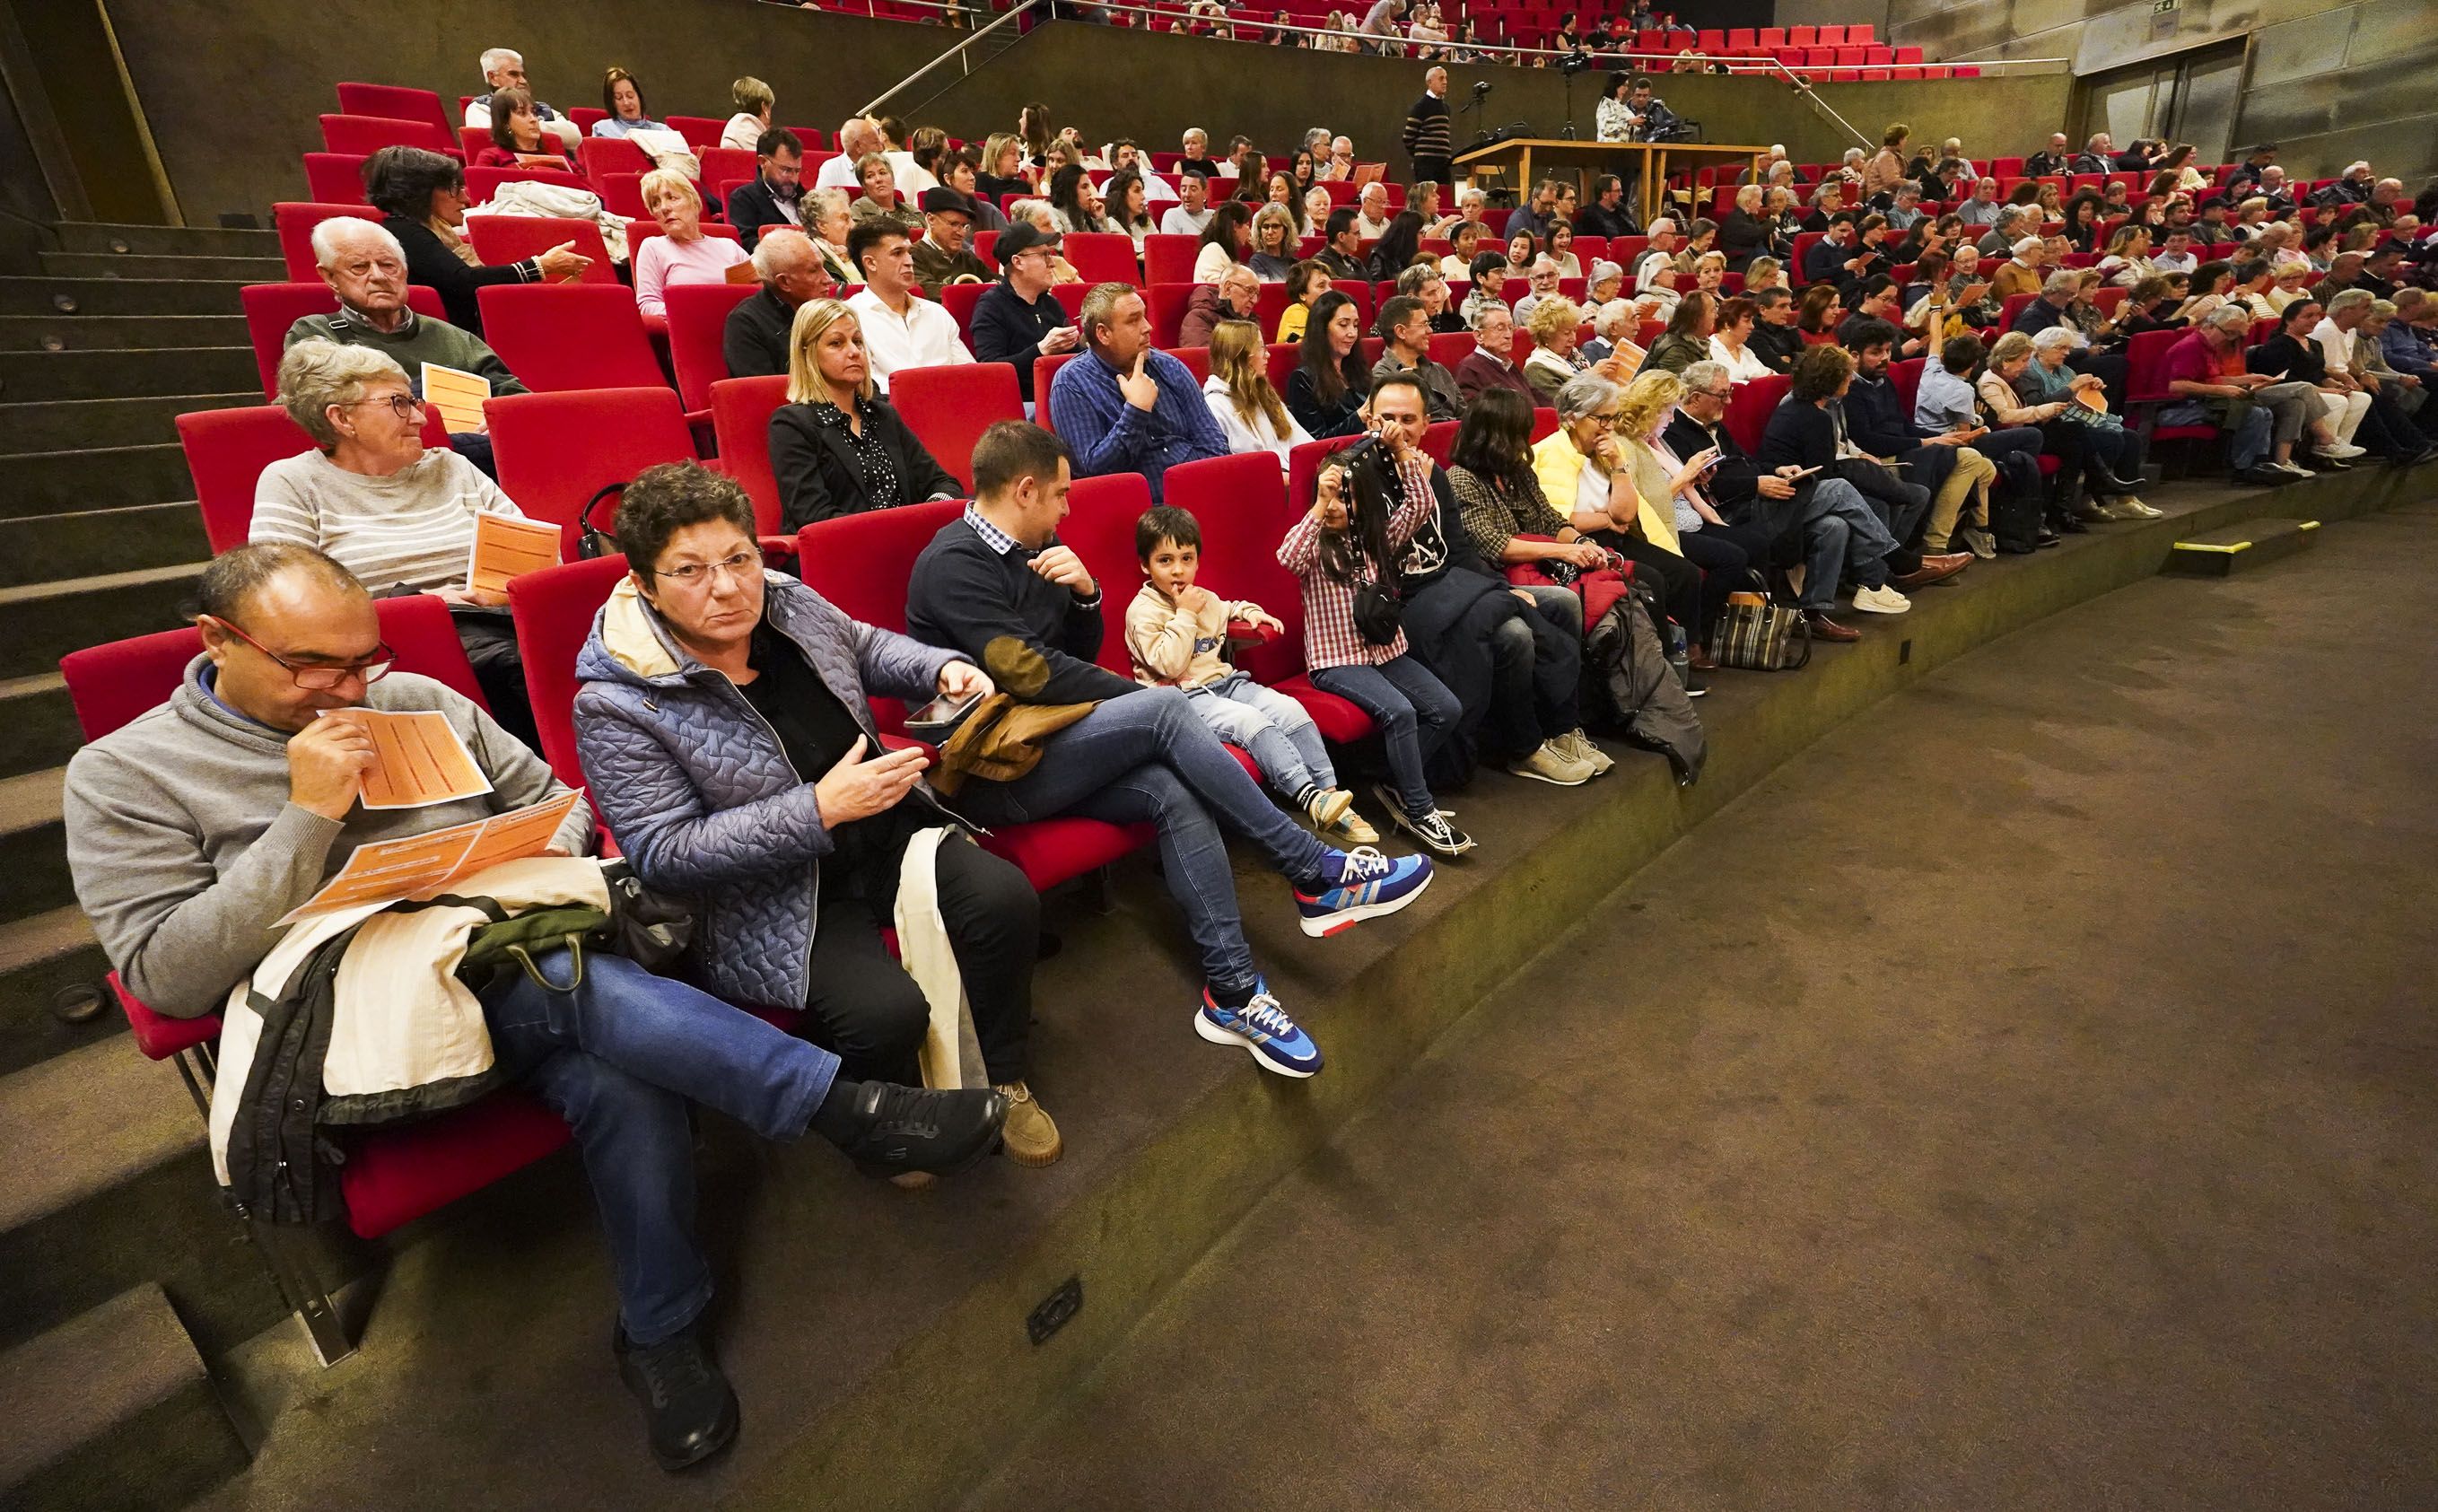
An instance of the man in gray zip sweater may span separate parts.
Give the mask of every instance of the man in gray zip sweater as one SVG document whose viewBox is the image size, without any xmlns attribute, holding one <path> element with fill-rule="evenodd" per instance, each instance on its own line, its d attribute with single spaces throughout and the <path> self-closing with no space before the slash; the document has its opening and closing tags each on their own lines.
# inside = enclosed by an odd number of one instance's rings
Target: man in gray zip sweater
<svg viewBox="0 0 2438 1512">
<path fill-rule="evenodd" d="M 128 989 L 159 1011 L 188 1018 L 214 1011 L 282 937 L 276 921 L 313 894 L 361 843 L 406 837 L 530 804 L 566 790 L 546 766 L 467 698 L 433 679 L 392 671 L 374 602 L 339 563 L 309 546 L 264 542 L 221 555 L 199 584 L 203 647 L 171 699 L 79 752 L 68 767 L 63 818 L 78 897 Z M 521 973 L 483 994 L 495 1060 L 572 1124 L 611 1244 L 621 1305 L 614 1345 L 623 1378 L 645 1406 L 648 1438 L 659 1462 L 673 1469 L 716 1453 L 737 1431 L 735 1398 L 711 1358 L 698 1322 L 711 1297 L 710 1273 L 695 1239 L 690 1099 L 722 1110 L 768 1137 L 792 1141 L 810 1128 L 880 1169 L 960 1169 L 995 1145 L 1006 1104 L 996 1092 L 931 1092 L 840 1079 L 838 1059 L 701 992 L 615 957 L 592 955 L 573 991 L 546 992 Z M 376 749 L 361 725 L 320 715 L 356 706 L 443 713 L 492 786 L 490 794 L 417 808 L 373 812 L 357 803 Z M 591 839 L 592 811 L 579 800 L 556 836 L 556 851 L 578 854 Z M 575 975 L 564 950 L 537 958 L 552 981 Z"/>
</svg>

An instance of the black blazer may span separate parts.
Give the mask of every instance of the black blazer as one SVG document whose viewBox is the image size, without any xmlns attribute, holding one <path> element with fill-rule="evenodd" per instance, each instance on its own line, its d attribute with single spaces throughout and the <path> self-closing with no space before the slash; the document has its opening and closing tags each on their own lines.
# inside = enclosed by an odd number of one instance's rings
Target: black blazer
<svg viewBox="0 0 2438 1512">
<path fill-rule="evenodd" d="M 529 258 L 514 264 L 469 266 L 449 251 L 426 223 L 393 214 L 381 222 L 398 240 L 405 255 L 409 284 L 424 284 L 436 290 L 450 324 L 479 336 L 483 330 L 476 290 L 490 285 L 537 281 L 540 275 L 537 261 Z"/>
<path fill-rule="evenodd" d="M 755 247 L 761 229 L 773 224 L 793 224 L 779 209 L 776 198 L 766 181 L 758 176 L 731 191 L 727 204 L 727 222 L 738 231 L 743 246 L 750 252 Z"/>
<path fill-rule="evenodd" d="M 1718 248 L 1726 255 L 1728 270 L 1744 272 L 1756 256 L 1765 255 L 1783 257 L 1773 222 L 1766 222 L 1747 215 L 1740 207 L 1730 211 L 1719 224 Z"/>
<path fill-rule="evenodd" d="M 844 436 L 815 422 L 806 405 L 790 403 L 773 412 L 768 430 L 770 460 L 782 504 L 784 528 L 791 533 L 813 521 L 874 509 Z M 886 448 L 901 481 L 905 504 L 938 497 L 962 498 L 968 490 L 932 458 L 885 398 L 874 397 L 866 422 L 873 435 Z"/>
</svg>

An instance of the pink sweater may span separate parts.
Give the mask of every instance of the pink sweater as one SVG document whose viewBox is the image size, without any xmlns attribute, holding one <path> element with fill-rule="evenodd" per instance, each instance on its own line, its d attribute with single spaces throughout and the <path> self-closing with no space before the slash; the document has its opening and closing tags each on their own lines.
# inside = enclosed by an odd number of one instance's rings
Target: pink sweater
<svg viewBox="0 0 2438 1512">
<path fill-rule="evenodd" d="M 685 282 L 722 283 L 727 269 L 750 258 L 738 240 L 707 234 L 693 241 L 681 243 L 662 234 L 642 241 L 634 255 L 634 285 L 639 310 L 645 316 L 665 318 L 663 290 L 667 285 Z"/>
</svg>

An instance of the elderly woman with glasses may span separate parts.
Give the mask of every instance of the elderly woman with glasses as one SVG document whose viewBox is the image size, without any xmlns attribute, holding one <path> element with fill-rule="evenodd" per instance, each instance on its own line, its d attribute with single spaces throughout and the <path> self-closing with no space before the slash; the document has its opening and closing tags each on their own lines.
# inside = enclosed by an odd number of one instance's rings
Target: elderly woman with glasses
<svg viewBox="0 0 2438 1512">
<path fill-rule="evenodd" d="M 1579 534 L 1637 564 L 1637 578 L 1657 589 L 1653 610 L 1663 623 L 1671 618 L 1692 632 L 1701 603 L 1702 572 L 1679 550 L 1672 502 L 1668 497 L 1647 498 L 1636 489 L 1626 439 L 1615 431 L 1623 395 L 1618 383 L 1588 372 L 1567 380 L 1554 395 L 1560 428 L 1532 448 L 1532 466 L 1543 494 Z"/>
<path fill-rule="evenodd" d="M 1046 1167 L 1061 1154 L 1059 1132 L 1024 1085 L 1033 967 L 1037 955 L 1038 900 L 1020 870 L 973 844 L 968 828 L 924 782 L 925 753 L 883 747 L 868 697 L 968 700 L 994 691 L 988 676 L 955 654 L 852 619 L 794 577 L 764 571 L 751 501 L 736 482 L 692 462 L 647 467 L 624 489 L 615 529 L 628 564 L 578 658 L 574 720 L 580 757 L 601 815 L 644 885 L 689 898 L 698 924 L 692 967 L 708 989 L 732 1002 L 808 1014 L 842 1058 L 844 1077 L 915 1083 L 935 993 L 968 1004 L 974 1043 L 934 1072 L 998 1087 L 1008 1102 L 1005 1152 L 1018 1164 Z M 864 1168 L 903 1187 L 931 1184 L 920 1174 L 875 1165 Z M 905 964 L 883 942 L 893 923 Z"/>
<path fill-rule="evenodd" d="M 516 643 L 501 593 L 471 589 L 467 578 L 478 515 L 525 519 L 516 504 L 473 464 L 450 449 L 424 445 L 425 412 L 405 372 L 384 351 L 309 338 L 290 346 L 278 369 L 278 402 L 315 443 L 315 448 L 268 465 L 257 478 L 249 540 L 293 542 L 317 548 L 342 564 L 377 595 L 394 591 L 431 592 L 450 604 L 460 635 L 496 720 L 531 747 L 537 742 Z"/>
</svg>

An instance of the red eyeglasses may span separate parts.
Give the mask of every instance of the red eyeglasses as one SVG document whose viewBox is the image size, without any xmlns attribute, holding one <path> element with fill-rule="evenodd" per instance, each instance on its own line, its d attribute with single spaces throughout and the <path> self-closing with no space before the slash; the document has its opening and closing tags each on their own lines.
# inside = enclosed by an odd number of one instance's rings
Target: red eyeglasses
<svg viewBox="0 0 2438 1512">
<path fill-rule="evenodd" d="M 232 635 L 285 669 L 298 688 L 313 691 L 334 690 L 351 677 L 361 677 L 367 685 L 380 680 L 394 669 L 395 652 L 384 643 L 378 646 L 376 655 L 365 661 L 338 666 L 319 665 L 299 666 L 269 649 L 231 622 L 205 615 L 203 621 Z"/>
</svg>

